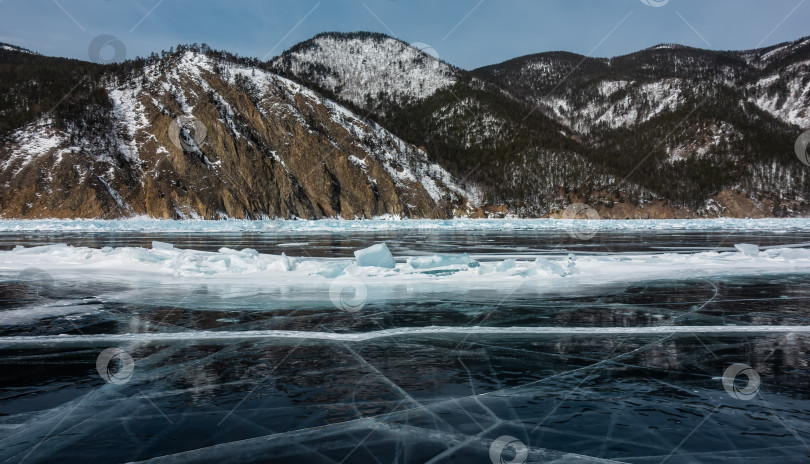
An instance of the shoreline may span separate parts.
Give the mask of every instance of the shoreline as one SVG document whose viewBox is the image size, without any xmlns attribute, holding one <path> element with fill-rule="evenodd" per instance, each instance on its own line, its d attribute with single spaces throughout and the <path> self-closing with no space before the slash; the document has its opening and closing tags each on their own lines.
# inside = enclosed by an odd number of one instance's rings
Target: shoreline
<svg viewBox="0 0 810 464">
<path fill-rule="evenodd" d="M 810 230 L 810 218 L 763 218 L 749 219 L 727 218 L 681 219 L 557 219 L 551 218 L 523 219 L 519 218 L 487 219 L 458 218 L 452 219 L 406 219 L 390 217 L 351 220 L 339 219 L 272 219 L 252 220 L 232 219 L 214 220 L 192 219 L 175 220 L 136 217 L 121 219 L 0 219 L 0 233 L 31 232 L 192 232 L 289 232 L 374 231 L 444 230 L 451 231 L 546 231 L 567 230 L 573 228 L 595 232 L 606 231 L 637 230 Z"/>
</svg>

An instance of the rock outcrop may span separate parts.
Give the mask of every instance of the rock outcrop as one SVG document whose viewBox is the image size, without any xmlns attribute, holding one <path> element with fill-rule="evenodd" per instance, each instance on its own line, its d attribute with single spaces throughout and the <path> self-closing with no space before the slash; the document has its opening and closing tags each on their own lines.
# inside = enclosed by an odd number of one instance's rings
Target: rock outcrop
<svg viewBox="0 0 810 464">
<path fill-rule="evenodd" d="M 201 53 L 188 52 L 147 65 L 139 76 L 121 82 L 111 79 L 106 86 L 112 102 L 106 131 L 80 134 L 77 127 L 62 127 L 46 117 L 15 132 L 0 149 L 0 215 L 5 218 L 69 217 L 102 218 L 142 215 L 158 218 L 364 218 L 387 215 L 406 217 L 446 218 L 467 207 L 476 195 L 455 181 L 443 168 L 429 161 L 425 152 L 406 143 L 374 123 L 361 118 L 337 104 L 293 82 L 263 70 L 215 60 Z"/>
</svg>

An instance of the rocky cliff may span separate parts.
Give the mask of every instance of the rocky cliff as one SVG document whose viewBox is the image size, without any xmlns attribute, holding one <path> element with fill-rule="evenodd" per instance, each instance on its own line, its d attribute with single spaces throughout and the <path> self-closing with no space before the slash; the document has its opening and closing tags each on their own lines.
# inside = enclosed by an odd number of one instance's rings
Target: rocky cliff
<svg viewBox="0 0 810 464">
<path fill-rule="evenodd" d="M 101 83 L 110 99 L 110 107 L 102 109 L 101 123 L 88 130 L 73 121 L 57 121 L 49 113 L 7 135 L 0 151 L 0 213 L 4 217 L 113 217 L 140 215 L 162 218 L 365 218 L 385 215 L 444 218 L 463 213 L 475 205 L 476 193 L 453 179 L 443 168 L 429 161 L 424 151 L 406 143 L 371 121 L 364 120 L 341 106 L 296 83 L 256 67 L 240 65 L 228 59 L 210 57 L 200 52 L 189 50 L 151 61 L 123 76 L 105 75 Z"/>
</svg>

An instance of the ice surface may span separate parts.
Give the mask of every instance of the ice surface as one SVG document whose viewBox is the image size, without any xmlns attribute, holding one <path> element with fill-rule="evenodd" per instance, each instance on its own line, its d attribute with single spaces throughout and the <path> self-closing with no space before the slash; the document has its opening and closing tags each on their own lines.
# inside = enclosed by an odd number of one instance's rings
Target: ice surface
<svg viewBox="0 0 810 464">
<path fill-rule="evenodd" d="M 747 256 L 756 257 L 759 253 L 759 246 L 752 244 L 735 244 L 735 248 Z"/>
<path fill-rule="evenodd" d="M 516 266 L 516 259 L 508 259 L 498 263 L 495 267 L 495 272 L 502 273 L 514 269 Z"/>
<path fill-rule="evenodd" d="M 171 250 L 175 247 L 173 245 L 168 243 L 156 241 L 152 241 L 152 248 L 156 250 Z"/>
<path fill-rule="evenodd" d="M 0 281 L 19 281 L 23 272 L 32 269 L 44 271 L 57 283 L 109 283 L 132 285 L 131 298 L 143 298 L 138 288 L 165 285 L 184 287 L 204 285 L 215 287 L 220 298 L 239 298 L 245 292 L 291 290 L 306 287 L 304 294 L 323 292 L 326 297 L 333 280 L 348 277 L 359 280 L 368 288 L 369 299 L 404 291 L 411 293 L 488 291 L 530 294 L 582 294 L 602 291 L 611 286 L 661 279 L 690 279 L 729 276 L 810 273 L 810 249 L 790 245 L 765 249 L 753 256 L 737 252 L 655 253 L 609 253 L 594 255 L 524 255 L 481 262 L 477 267 L 475 255 L 435 256 L 405 256 L 408 262 L 397 264 L 386 247 L 382 244 L 358 251 L 356 264 L 351 258 L 308 258 L 263 254 L 251 249 L 222 248 L 215 252 L 170 248 L 107 247 L 100 249 L 54 245 L 0 251 Z M 113 292 L 105 297 L 117 301 L 126 300 L 127 296 Z M 443 268 L 451 272 L 425 272 Z"/>
<path fill-rule="evenodd" d="M 23 307 L 19 309 L 13 309 L 0 312 L 0 326 L 12 326 L 31 323 L 44 319 L 55 317 L 76 315 L 93 313 L 102 310 L 102 305 L 98 304 L 84 304 L 84 302 L 78 301 L 74 302 L 39 305 Z"/>
<path fill-rule="evenodd" d="M 0 220 L 0 232 L 29 231 L 78 231 L 99 232 L 103 231 L 156 232 L 229 232 L 252 231 L 287 232 L 328 232 L 345 230 L 358 231 L 437 230 L 482 231 L 540 230 L 568 230 L 570 222 L 552 219 L 464 219 L 442 220 L 405 220 L 394 217 L 358 221 L 338 220 L 266 220 L 262 221 L 238 220 L 214 221 L 192 220 L 158 220 L 139 217 L 130 219 L 112 220 L 64 220 L 58 219 L 36 220 Z M 810 230 L 810 218 L 775 219 L 764 219 L 618 220 L 601 220 L 597 222 L 599 231 L 691 230 L 718 230 L 777 231 Z"/>
<path fill-rule="evenodd" d="M 396 267 L 396 263 L 393 256 L 385 243 L 380 243 L 364 249 L 355 251 L 354 253 L 356 258 L 357 266 L 364 267 L 375 267 L 392 269 Z"/>
<path fill-rule="evenodd" d="M 478 262 L 472 259 L 467 253 L 456 255 L 446 255 L 448 254 L 419 257 L 412 257 L 407 259 L 407 264 L 415 269 L 430 269 L 459 266 L 476 267 L 478 266 Z"/>
<path fill-rule="evenodd" d="M 781 424 L 807 425 L 802 361 L 810 332 L 801 315 L 810 250 L 799 246 L 764 247 L 751 257 L 732 248 L 722 252 L 616 252 L 600 249 L 591 254 L 533 252 L 518 246 L 496 254 L 466 237 L 452 247 L 459 255 L 416 255 L 398 242 L 395 268 L 360 267 L 341 249 L 342 258 L 309 258 L 262 253 L 236 244 L 206 252 L 189 249 L 196 242 L 173 242 L 180 248 L 156 246 L 93 249 L 61 245 L 0 251 L 0 280 L 20 279 L 19 269 L 39 268 L 55 279 L 51 296 L 86 292 L 97 297 L 60 306 L 38 304 L 6 311 L 23 327 L 3 326 L 3 363 L 18 382 L 7 386 L 0 461 L 53 462 L 75 462 L 90 454 L 107 462 L 242 462 L 274 456 L 298 462 L 444 462 L 452 455 L 462 462 L 489 462 L 489 444 L 503 434 L 517 436 L 531 449 L 529 462 L 598 462 L 597 458 L 572 458 L 572 452 L 617 459 L 622 462 L 658 462 L 676 448 L 675 460 L 734 460 L 745 445 L 760 454 L 805 451 Z M 724 395 L 720 374 L 735 361 L 763 367 L 762 399 L 746 404 Z M 128 350 L 137 364 L 132 382 L 112 386 L 96 376 L 95 355 L 110 346 Z M 362 313 L 337 309 L 329 300 L 330 288 L 343 279 L 358 302 L 370 298 Z M 389 305 L 375 300 L 383 288 L 397 296 Z M 725 279 L 744 274 L 795 274 L 763 278 Z M 551 292 L 550 298 L 524 294 L 532 291 Z M 562 450 L 548 457 L 539 446 Z M 650 372 L 668 372 L 659 383 Z M 592 288 L 600 298 L 581 298 Z M 667 281 L 646 285 L 640 281 L 659 278 Z M 712 448 L 718 436 L 726 448 Z M 620 435 L 621 424 L 636 424 Z M 26 283 L 42 274 L 28 272 Z M 774 346 L 787 354 L 773 357 Z M 4 285 L 15 293 L 22 285 Z M 664 435 L 659 424 L 671 424 Z M 476 253 L 460 253 L 473 245 Z M 74 277 L 80 285 L 64 285 Z M 554 297 L 568 291 L 573 298 Z"/>
<path fill-rule="evenodd" d="M 654 254 L 621 254 L 543 256 L 519 259 L 512 258 L 482 263 L 477 270 L 475 258 L 467 254 L 408 257 L 407 263 L 396 264 L 385 243 L 356 251 L 357 265 L 353 267 L 351 259 L 295 258 L 284 255 L 261 254 L 253 249 L 238 250 L 227 248 L 214 252 L 179 249 L 163 245 L 151 248 L 125 247 L 95 249 L 58 244 L 36 247 L 18 247 L 9 251 L 0 251 L 0 270 L 7 274 L 33 268 L 56 272 L 87 272 L 103 271 L 107 274 L 117 271 L 116 279 L 147 275 L 159 276 L 168 275 L 195 277 L 209 276 L 222 278 L 230 274 L 241 274 L 240 282 L 249 282 L 253 273 L 257 282 L 268 282 L 268 277 L 280 278 L 325 275 L 333 278 L 350 272 L 367 278 L 369 282 L 395 282 L 448 280 L 462 282 L 480 281 L 476 276 L 493 272 L 513 276 L 537 275 L 524 271 L 537 270 L 554 277 L 569 279 L 578 278 L 582 275 L 594 281 L 634 280 L 640 277 L 676 277 L 680 275 L 739 275 L 765 273 L 792 273 L 806 271 L 810 266 L 810 248 L 799 248 L 788 245 L 751 254 L 752 247 L 737 245 L 750 254 L 734 252 L 664 253 Z M 417 271 L 448 266 L 458 267 L 460 271 L 446 276 L 433 276 Z M 382 273 L 378 268 L 398 270 L 396 274 Z"/>
<path fill-rule="evenodd" d="M 548 273 L 553 274 L 559 276 L 564 276 L 568 274 L 565 268 L 559 264 L 542 257 L 538 257 L 535 261 L 537 268 Z"/>
<path fill-rule="evenodd" d="M 564 335 L 587 336 L 634 335 L 705 334 L 767 334 L 771 333 L 802 334 L 810 334 L 810 326 L 764 325 L 723 325 L 717 326 L 695 325 L 660 325 L 639 327 L 576 327 L 554 326 L 490 327 L 431 326 L 425 327 L 407 327 L 366 332 L 342 333 L 314 331 L 280 330 L 201 331 L 77 335 L 6 336 L 2 338 L 3 344 L 9 346 L 32 346 L 55 345 L 88 346 L 99 344 L 120 344 L 132 342 L 149 342 L 158 343 L 178 341 L 208 341 L 268 339 L 314 340 L 356 343 L 396 337 L 455 336 L 485 335 L 503 337 L 509 336 Z"/>
</svg>

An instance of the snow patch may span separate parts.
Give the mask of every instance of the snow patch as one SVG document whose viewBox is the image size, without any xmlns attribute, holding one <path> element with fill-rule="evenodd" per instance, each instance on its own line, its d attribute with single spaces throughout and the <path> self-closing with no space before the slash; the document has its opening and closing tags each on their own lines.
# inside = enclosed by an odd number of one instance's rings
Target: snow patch
<svg viewBox="0 0 810 464">
<path fill-rule="evenodd" d="M 67 135 L 63 132 L 53 128 L 53 121 L 49 118 L 43 118 L 16 131 L 11 136 L 12 143 L 11 154 L 0 166 L 0 170 L 6 171 L 14 167 L 14 176 L 21 171 L 31 162 L 42 157 L 54 154 L 55 150 L 66 143 Z M 62 157 L 57 154 L 59 163 Z"/>
</svg>

